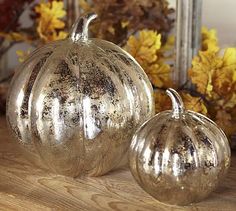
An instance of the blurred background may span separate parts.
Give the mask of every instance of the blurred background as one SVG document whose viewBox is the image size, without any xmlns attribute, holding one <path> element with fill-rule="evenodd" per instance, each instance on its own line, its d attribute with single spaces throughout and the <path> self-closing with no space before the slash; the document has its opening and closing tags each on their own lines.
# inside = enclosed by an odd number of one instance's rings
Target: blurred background
<svg viewBox="0 0 236 211">
<path fill-rule="evenodd" d="M 34 49 L 50 42 L 66 38 L 70 28 L 76 17 L 88 12 L 96 12 L 99 18 L 90 25 L 90 36 L 110 41 L 118 45 L 130 53 L 141 65 L 152 83 L 154 90 L 156 113 L 170 108 L 170 102 L 163 91 L 168 87 L 174 87 L 180 92 L 187 109 L 196 111 L 208 116 L 219 124 L 230 138 L 236 140 L 236 35 L 235 0 L 202 0 L 202 30 L 198 33 L 201 37 L 199 47 L 202 56 L 192 60 L 192 66 L 186 71 L 187 83 L 193 84 L 190 88 L 186 86 L 175 86 L 173 79 L 173 71 L 177 72 L 174 67 L 175 59 L 175 16 L 176 0 L 79 0 L 50 0 L 46 1 L 24 0 L 0 0 L 0 114 L 5 114 L 7 92 L 12 77 L 18 65 L 23 62 Z M 216 59 L 222 65 L 212 66 Z M 202 57 L 210 64 L 204 64 Z"/>
<path fill-rule="evenodd" d="M 220 45 L 223 47 L 227 45 L 236 46 L 236 15 L 235 11 L 236 5 L 236 0 L 203 0 L 202 23 L 205 26 L 209 28 L 215 28 L 217 31 Z M 18 44 L 9 50 L 7 57 L 3 63 L 7 64 L 8 68 L 13 68 L 19 64 L 18 58 L 16 54 L 16 50 L 20 49 L 25 50 L 30 46 L 24 43 L 22 44 Z M 26 10 L 22 15 L 20 19 L 21 24 L 25 27 L 32 25 L 32 20 L 30 20 L 28 16 L 30 11 Z M 175 8 L 176 4 L 176 0 L 168 0 L 171 8 Z M 0 74 L 0 79 L 5 73 L 3 70 Z M 10 2 L 12 0 L 7 0 Z M 2 1 L 4 0 L 0 0 L 0 2 Z"/>
</svg>

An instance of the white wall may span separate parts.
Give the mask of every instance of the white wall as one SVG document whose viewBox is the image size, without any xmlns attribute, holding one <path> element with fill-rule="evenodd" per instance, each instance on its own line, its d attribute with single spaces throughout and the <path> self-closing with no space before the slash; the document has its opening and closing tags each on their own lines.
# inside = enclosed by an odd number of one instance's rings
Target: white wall
<svg viewBox="0 0 236 211">
<path fill-rule="evenodd" d="M 220 44 L 222 46 L 227 46 L 231 45 L 232 46 L 236 46 L 236 0 L 202 0 L 203 2 L 202 19 L 202 23 L 203 25 L 208 27 L 209 28 L 214 28 L 217 30 Z M 169 0 L 170 4 L 171 5 L 175 7 L 176 0 Z"/>
<path fill-rule="evenodd" d="M 236 46 L 236 1 L 234 0 L 203 0 L 203 15 L 202 20 L 203 24 L 209 27 L 216 28 L 218 32 L 219 40 L 221 45 L 225 46 L 226 45 Z"/>
</svg>

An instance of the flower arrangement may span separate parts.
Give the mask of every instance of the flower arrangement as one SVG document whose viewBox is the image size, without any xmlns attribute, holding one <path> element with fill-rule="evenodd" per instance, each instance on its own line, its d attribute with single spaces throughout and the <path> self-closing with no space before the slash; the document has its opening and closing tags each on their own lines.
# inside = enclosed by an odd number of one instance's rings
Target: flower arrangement
<svg viewBox="0 0 236 211">
<path fill-rule="evenodd" d="M 16 43 L 22 42 L 26 42 L 30 44 L 35 47 L 37 47 L 48 42 L 63 39 L 67 36 L 67 32 L 64 31 L 65 27 L 65 21 L 61 19 L 66 16 L 66 12 L 64 8 L 64 5 L 62 1 L 57 1 L 43 2 L 33 5 L 31 5 L 29 0 L 24 2 L 25 6 L 21 8 L 20 14 L 22 14 L 26 8 L 29 8 L 31 13 L 30 17 L 34 21 L 33 26 L 27 27 L 29 28 L 24 28 L 20 25 L 19 20 L 20 16 L 16 18 L 17 26 L 10 29 L 11 30 L 6 30 L 2 29 L 0 33 L 1 37 L 8 41 L 8 46 L 11 46 Z M 28 52 L 16 51 L 20 58 L 20 61 L 23 61 L 24 57 L 28 55 L 31 52 L 27 51 Z M 4 1 L 2 4 L 5 5 Z M 14 8 L 11 9 L 14 10 Z M 8 2 L 10 1 L 5 1 Z"/>
<path fill-rule="evenodd" d="M 171 14 L 175 11 L 168 7 L 168 2 L 161 0 L 149 0 L 139 1 L 131 0 L 127 1 L 109 0 L 95 0 L 91 1 L 79 0 L 79 4 L 81 13 L 90 12 L 92 11 L 97 13 L 99 17 L 98 21 L 93 24 L 91 30 L 93 36 L 111 41 L 119 45 L 129 52 L 139 63 L 143 68 L 147 74 L 155 90 L 155 95 L 156 113 L 171 107 L 171 102 L 164 92 L 167 87 L 173 87 L 179 91 L 187 108 L 202 113 L 217 122 L 223 129 L 230 138 L 236 131 L 236 48 L 232 48 L 220 49 L 216 32 L 216 30 L 212 29 L 202 28 L 202 44 L 198 55 L 193 58 L 191 67 L 189 70 L 189 82 L 191 82 L 191 86 L 184 85 L 180 87 L 176 87 L 171 78 L 171 74 L 174 70 L 174 35 L 169 35 L 174 23 Z M 10 46 L 17 42 L 27 42 L 36 47 L 48 42 L 65 38 L 67 35 L 66 10 L 63 1 L 58 1 L 54 0 L 37 3 L 32 3 L 22 0 L 21 7 L 21 11 L 26 7 L 30 8 L 33 25 L 26 29 L 20 26 L 17 19 L 10 29 L 2 28 L 0 30 L 1 41 L 7 40 Z M 30 52 L 17 51 L 21 62 Z M 10 2 L 6 0 L 2 2 Z"/>
<path fill-rule="evenodd" d="M 187 109 L 196 111 L 208 116 L 220 125 L 229 137 L 236 133 L 236 78 L 236 48 L 232 48 L 220 49 L 216 32 L 214 29 L 209 30 L 203 26 L 202 31 L 202 44 L 201 49 L 196 57 L 193 58 L 192 62 L 192 66 L 189 70 L 189 80 L 191 84 L 190 88 L 187 84 L 181 87 L 175 87 L 171 79 L 170 73 L 174 71 L 173 66 L 168 64 L 168 57 L 165 57 L 165 53 L 173 47 L 173 38 L 169 39 L 172 41 L 167 42 L 162 45 L 160 39 L 161 35 L 151 30 L 144 30 L 139 32 L 138 36 L 131 36 L 126 44 L 126 48 L 137 60 L 146 72 L 155 90 L 155 95 L 156 113 L 171 108 L 171 102 L 165 94 L 164 92 L 167 87 L 173 87 L 179 91 Z"/>
<path fill-rule="evenodd" d="M 168 109 L 171 103 L 163 92 L 168 87 L 174 87 L 174 85 L 171 79 L 171 72 L 175 70 L 173 70 L 173 66 L 168 64 L 168 60 L 174 59 L 173 53 L 171 57 L 165 57 L 165 53 L 170 50 L 173 52 L 174 44 L 174 37 L 170 37 L 170 38 L 163 46 L 161 43 L 161 35 L 151 30 L 144 30 L 139 32 L 138 36 L 131 36 L 128 41 L 126 45 L 126 50 L 131 53 L 145 70 L 155 90 L 156 108 L 156 112 Z M 189 88 L 188 89 L 186 85 L 181 87 L 175 87 L 175 88 L 179 90 L 183 98 L 188 109 L 194 110 L 202 113 L 206 115 L 208 111 L 205 102 L 206 100 L 204 96 L 206 90 L 202 87 L 203 90 L 196 90 L 196 87 Z M 203 56 L 207 56 L 211 51 L 217 52 L 219 49 L 217 45 L 217 41 L 215 29 L 209 31 L 205 28 L 203 28 L 203 42 L 204 44 L 199 54 Z M 196 68 L 201 64 L 202 60 L 197 56 L 193 61 L 193 65 L 191 70 L 189 70 L 190 81 L 191 79 L 193 84 L 198 85 L 198 81 L 195 79 L 199 76 L 200 84 L 199 82 L 200 87 L 203 86 L 204 81 L 202 81 L 202 77 L 201 73 L 196 72 Z M 203 67 L 199 67 L 200 71 L 204 72 Z"/>
</svg>

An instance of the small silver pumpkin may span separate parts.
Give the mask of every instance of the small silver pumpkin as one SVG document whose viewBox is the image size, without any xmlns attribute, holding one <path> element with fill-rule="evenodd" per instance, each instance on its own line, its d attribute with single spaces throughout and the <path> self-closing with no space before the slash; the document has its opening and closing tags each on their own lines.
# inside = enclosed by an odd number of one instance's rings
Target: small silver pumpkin
<svg viewBox="0 0 236 211">
<path fill-rule="evenodd" d="M 172 101 L 173 110 L 161 112 L 143 124 L 134 134 L 129 153 L 129 162 L 131 171 L 138 184 L 148 193 L 161 202 L 176 205 L 185 205 L 199 201 L 206 197 L 214 190 L 225 175 L 230 165 L 230 149 L 228 141 L 224 133 L 215 123 L 205 116 L 195 112 L 184 109 L 182 100 L 176 91 L 168 88 L 167 93 L 170 97 Z"/>
<path fill-rule="evenodd" d="M 153 93 L 152 86 L 143 70 L 131 56 L 119 47 L 107 41 L 88 38 L 88 25 L 97 15 L 90 14 L 80 18 L 74 25 L 68 38 L 64 40 L 53 42 L 34 51 L 30 56 L 19 68 L 13 79 L 7 104 L 7 117 L 9 126 L 27 158 L 40 166 L 47 167 L 57 173 L 75 177 L 81 174 L 96 176 L 104 174 L 119 165 L 127 153 L 133 133 L 139 125 L 154 114 Z"/>
</svg>

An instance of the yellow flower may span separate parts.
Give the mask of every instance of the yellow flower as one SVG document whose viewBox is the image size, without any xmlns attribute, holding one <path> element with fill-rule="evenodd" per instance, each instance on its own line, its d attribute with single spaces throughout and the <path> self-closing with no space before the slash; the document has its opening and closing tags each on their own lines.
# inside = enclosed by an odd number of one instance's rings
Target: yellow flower
<svg viewBox="0 0 236 211">
<path fill-rule="evenodd" d="M 40 38 L 46 42 L 51 41 L 57 40 L 61 38 L 65 38 L 66 36 L 65 32 L 61 31 L 57 31 L 60 30 L 64 28 L 65 27 L 65 23 L 61 20 L 60 19 L 66 16 L 66 12 L 63 7 L 64 7 L 63 2 L 61 1 L 55 1 L 55 0 L 51 2 L 43 2 L 36 6 L 35 9 L 36 13 L 40 15 L 37 21 L 38 23 L 37 27 L 37 31 L 39 35 Z"/>
<path fill-rule="evenodd" d="M 161 64 L 154 64 L 145 68 L 145 71 L 149 77 L 150 80 L 152 84 L 156 87 L 168 87 L 172 86 L 171 80 L 170 77 L 170 73 L 171 71 L 170 66 L 164 63 L 159 63 Z"/>
<path fill-rule="evenodd" d="M 155 87 L 167 87 L 171 84 L 170 81 L 170 73 L 171 69 L 169 65 L 164 63 L 162 56 L 161 58 L 162 52 L 158 51 L 161 49 L 161 35 L 154 31 L 150 30 L 141 30 L 138 34 L 138 36 L 130 36 L 125 47 L 125 48 L 139 63 L 145 71 L 147 74 L 150 80 Z"/>
<path fill-rule="evenodd" d="M 68 33 L 63 31 L 58 32 L 60 33 L 53 33 L 52 36 L 52 40 L 54 41 L 64 39 L 68 36 Z"/>
<path fill-rule="evenodd" d="M 217 52 L 219 51 L 218 40 L 216 33 L 216 30 L 214 29 L 209 30 L 205 27 L 202 27 L 202 51 L 212 51 Z"/>
<path fill-rule="evenodd" d="M 223 62 L 221 58 L 213 51 L 200 51 L 198 56 L 195 57 L 192 62 L 192 67 L 189 71 L 189 75 L 193 84 L 195 84 L 197 89 L 200 93 L 209 97 L 213 96 L 212 95 L 213 87 L 212 81 L 212 77 L 216 70 L 222 67 Z"/>
<path fill-rule="evenodd" d="M 189 93 L 183 92 L 181 94 L 182 99 L 184 103 L 184 105 L 187 110 L 191 110 L 197 112 L 198 112 L 205 115 L 207 114 L 207 109 L 205 105 L 203 100 L 199 97 L 195 97 L 190 95 Z"/>
<path fill-rule="evenodd" d="M 214 93 L 215 91 L 219 97 L 223 97 L 226 98 L 226 96 L 231 94 L 234 92 L 235 88 L 235 84 L 236 80 L 235 81 L 236 65 L 236 48 L 227 48 L 224 53 L 222 60 L 223 61 L 222 66 L 220 69 L 215 70 L 215 71 L 212 77 L 212 81 L 214 89 Z"/>
<path fill-rule="evenodd" d="M 136 37 L 132 35 L 129 38 L 127 42 L 126 48 L 128 51 L 141 65 L 141 67 L 143 63 L 146 64 L 146 63 L 149 64 L 156 61 L 157 59 L 157 50 L 159 50 L 161 46 L 161 35 L 156 33 L 155 31 L 149 30 L 143 30 L 139 32 L 139 36 L 137 37 Z"/>
<path fill-rule="evenodd" d="M 63 1 L 58 1 L 54 0 L 51 2 L 43 2 L 36 6 L 35 9 L 36 13 L 40 14 L 41 16 L 41 17 L 55 19 L 62 18 L 66 15 L 66 11 L 64 10 L 64 6 Z"/>
<path fill-rule="evenodd" d="M 155 109 L 156 113 L 158 113 L 162 111 L 169 110 L 171 110 L 171 101 L 170 99 L 164 91 L 159 90 L 155 90 L 154 93 L 155 105 Z"/>
<path fill-rule="evenodd" d="M 192 63 L 192 67 L 189 71 L 189 75 L 191 79 L 193 84 L 196 85 L 197 91 L 206 96 L 208 100 L 214 100 L 215 105 L 222 106 L 220 107 L 225 108 L 232 107 L 236 105 L 236 100 L 234 97 L 234 93 L 236 93 L 236 48 L 227 48 L 224 52 L 223 57 L 220 57 L 217 52 L 211 51 L 200 51 L 198 56 L 193 59 Z"/>
<path fill-rule="evenodd" d="M 185 108 L 188 110 L 190 110 L 201 113 L 205 115 L 207 114 L 207 108 L 204 103 L 202 99 L 199 97 L 194 97 L 192 96 L 188 93 L 184 92 L 180 92 L 180 94 L 184 103 Z M 156 113 L 166 110 L 171 110 L 172 108 L 171 101 L 170 99 L 164 91 L 159 90 L 155 90 L 154 92 L 155 106 Z"/>
</svg>

